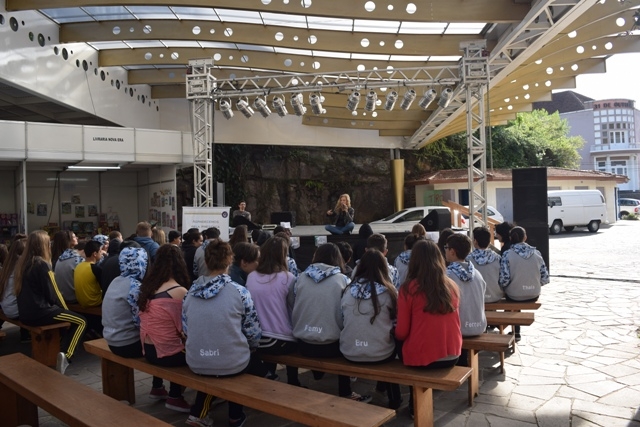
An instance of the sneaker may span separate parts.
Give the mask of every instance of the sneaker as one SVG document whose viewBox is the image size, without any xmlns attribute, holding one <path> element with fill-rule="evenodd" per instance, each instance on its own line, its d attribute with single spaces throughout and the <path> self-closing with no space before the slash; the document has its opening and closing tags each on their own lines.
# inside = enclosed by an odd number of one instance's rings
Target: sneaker
<svg viewBox="0 0 640 427">
<path fill-rule="evenodd" d="M 515 341 L 518 342 L 521 340 L 521 335 L 520 333 L 516 333 L 515 336 Z"/>
<path fill-rule="evenodd" d="M 234 420 L 229 419 L 229 427 L 243 427 L 245 423 L 247 418 L 245 413 L 243 411 L 241 418 Z"/>
<path fill-rule="evenodd" d="M 199 418 L 195 416 L 191 415 L 190 414 L 187 420 L 186 419 L 186 424 L 195 427 L 212 427 L 213 425 L 213 421 L 208 415 L 204 418 Z"/>
<path fill-rule="evenodd" d="M 350 377 L 350 382 L 352 383 L 356 382 L 358 378 L 356 377 Z"/>
<path fill-rule="evenodd" d="M 152 388 L 149 394 L 149 398 L 155 400 L 164 400 L 168 398 L 168 393 L 164 387 L 159 387 L 157 388 Z"/>
<path fill-rule="evenodd" d="M 279 377 L 276 373 L 272 372 L 268 372 L 265 376 L 265 378 L 276 381 L 280 378 Z"/>
<path fill-rule="evenodd" d="M 61 352 L 57 354 L 56 366 L 56 370 L 62 374 L 64 374 L 69 365 L 70 364 L 68 359 L 65 354 L 65 353 Z"/>
<path fill-rule="evenodd" d="M 352 392 L 350 396 L 345 396 L 345 398 L 364 403 L 368 403 L 372 400 L 372 396 L 368 395 L 361 395 L 355 392 Z"/>
<path fill-rule="evenodd" d="M 176 398 L 168 397 L 165 402 L 165 407 L 168 409 L 174 410 L 179 412 L 188 413 L 190 412 L 191 406 L 185 401 L 183 397 Z"/>
</svg>

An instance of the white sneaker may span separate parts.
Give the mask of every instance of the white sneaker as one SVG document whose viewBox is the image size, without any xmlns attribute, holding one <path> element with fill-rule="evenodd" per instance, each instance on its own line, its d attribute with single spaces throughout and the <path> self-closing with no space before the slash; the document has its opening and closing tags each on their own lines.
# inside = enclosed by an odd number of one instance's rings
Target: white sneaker
<svg viewBox="0 0 640 427">
<path fill-rule="evenodd" d="M 186 419 L 186 424 L 195 427 L 212 427 L 213 425 L 213 421 L 208 415 L 204 418 L 199 418 L 195 416 L 191 415 L 190 414 L 187 420 Z"/>
<path fill-rule="evenodd" d="M 61 352 L 57 354 L 56 366 L 56 370 L 62 374 L 64 375 L 64 374 L 70 363 L 69 362 L 65 354 L 66 353 Z"/>
</svg>

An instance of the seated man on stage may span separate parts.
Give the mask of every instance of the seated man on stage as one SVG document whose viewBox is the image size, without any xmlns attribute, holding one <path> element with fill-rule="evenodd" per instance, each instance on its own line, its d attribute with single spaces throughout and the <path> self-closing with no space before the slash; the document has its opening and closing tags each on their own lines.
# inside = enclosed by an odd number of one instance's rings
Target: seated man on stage
<svg viewBox="0 0 640 427">
<path fill-rule="evenodd" d="M 243 199 L 238 205 L 238 209 L 233 211 L 232 215 L 231 226 L 236 227 L 239 225 L 247 225 L 249 231 L 256 229 L 261 229 L 261 226 L 256 224 L 251 221 L 251 213 L 245 210 L 246 206 L 246 203 Z"/>
</svg>

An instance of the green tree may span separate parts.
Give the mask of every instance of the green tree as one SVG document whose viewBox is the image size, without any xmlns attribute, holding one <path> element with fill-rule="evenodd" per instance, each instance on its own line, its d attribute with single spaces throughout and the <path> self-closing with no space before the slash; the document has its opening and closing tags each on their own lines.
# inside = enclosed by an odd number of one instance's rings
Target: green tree
<svg viewBox="0 0 640 427">
<path fill-rule="evenodd" d="M 536 110 L 532 112 L 518 113 L 515 119 L 511 121 L 506 125 L 492 127 L 491 138 L 491 144 L 487 143 L 487 155 L 491 156 L 494 168 L 513 168 L 539 166 L 571 168 L 578 168 L 580 163 L 580 156 L 578 151 L 585 143 L 584 138 L 577 136 L 572 137 L 568 136 L 569 128 L 567 121 L 560 118 L 559 113 L 549 114 L 544 110 Z M 421 149 L 417 154 L 419 160 L 429 165 L 434 170 L 467 168 L 467 145 L 465 133 L 459 133 L 439 140 Z"/>
</svg>

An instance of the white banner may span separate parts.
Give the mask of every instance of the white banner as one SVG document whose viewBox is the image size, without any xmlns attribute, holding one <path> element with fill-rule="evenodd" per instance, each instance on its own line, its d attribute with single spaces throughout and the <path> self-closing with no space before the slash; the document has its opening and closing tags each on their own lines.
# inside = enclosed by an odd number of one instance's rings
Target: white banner
<svg viewBox="0 0 640 427">
<path fill-rule="evenodd" d="M 229 217 L 230 207 L 182 207 L 183 212 L 182 229 L 184 233 L 191 228 L 196 228 L 201 231 L 214 226 L 220 230 L 220 237 L 227 242 L 229 239 Z"/>
</svg>

